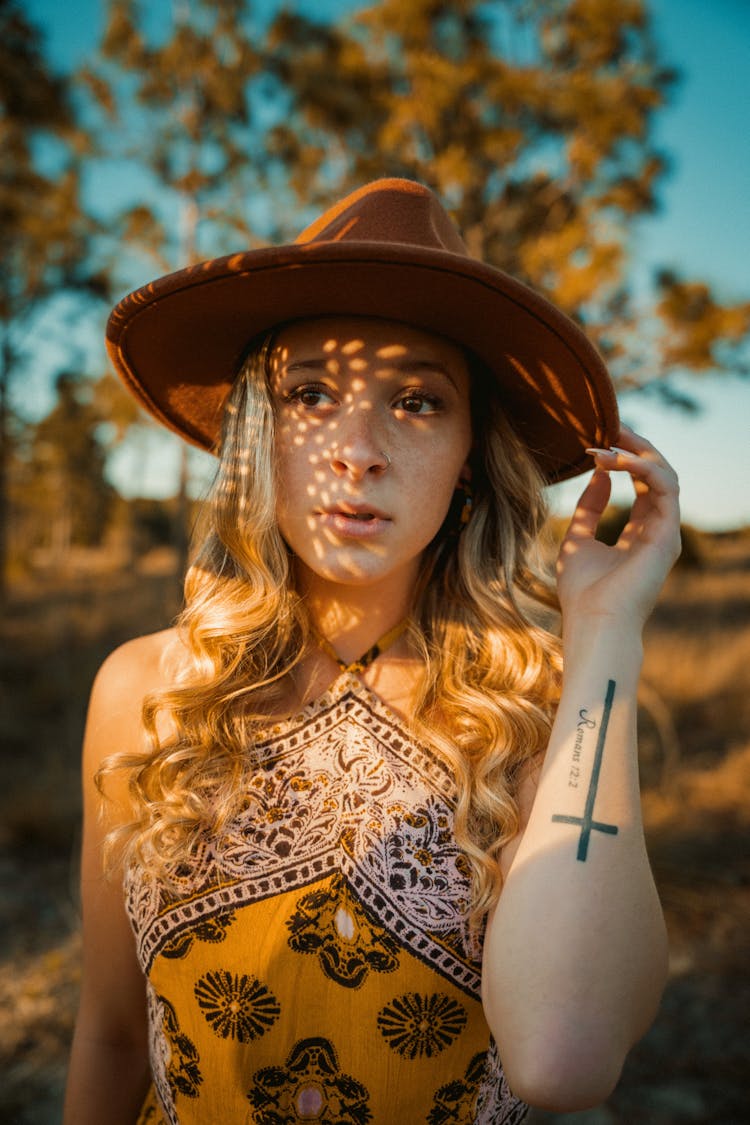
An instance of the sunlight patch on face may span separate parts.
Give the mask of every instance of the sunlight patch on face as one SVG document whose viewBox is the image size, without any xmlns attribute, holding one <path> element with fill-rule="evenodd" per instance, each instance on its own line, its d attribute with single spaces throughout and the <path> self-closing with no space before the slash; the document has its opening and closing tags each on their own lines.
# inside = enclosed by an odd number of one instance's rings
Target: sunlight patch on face
<svg viewBox="0 0 750 1125">
<path fill-rule="evenodd" d="M 290 325 L 278 342 L 269 368 L 277 422 L 276 436 L 281 486 L 279 516 L 281 532 L 308 580 L 359 585 L 378 582 L 393 574 L 403 574 L 405 583 L 413 581 L 418 558 L 442 524 L 470 438 L 466 374 L 461 353 L 437 337 L 395 324 L 362 318 L 353 324 L 320 333 L 315 321 Z M 354 522 L 341 522 L 340 508 Z M 401 403 L 409 394 L 418 404 Z"/>
<path fill-rule="evenodd" d="M 335 571 L 337 575 L 345 575 L 351 580 L 357 582 L 366 581 L 366 571 L 363 570 L 362 559 L 357 552 L 342 546 L 338 538 L 326 529 L 320 539 L 316 537 L 312 544 L 314 552 L 321 566 L 321 572 L 325 573 L 330 560 L 327 555 L 326 544 L 336 552 Z M 373 557 L 384 559 L 388 556 L 382 547 L 371 545 L 370 553 Z"/>
<path fill-rule="evenodd" d="M 391 359 L 403 356 L 407 354 L 407 348 L 403 345 L 397 344 L 393 344 L 378 348 L 375 353 L 378 358 L 385 359 Z"/>
<path fill-rule="evenodd" d="M 288 362 L 289 356 L 289 347 L 276 344 L 270 357 L 269 368 L 272 376 L 276 376 L 279 372 L 280 368 Z"/>
</svg>

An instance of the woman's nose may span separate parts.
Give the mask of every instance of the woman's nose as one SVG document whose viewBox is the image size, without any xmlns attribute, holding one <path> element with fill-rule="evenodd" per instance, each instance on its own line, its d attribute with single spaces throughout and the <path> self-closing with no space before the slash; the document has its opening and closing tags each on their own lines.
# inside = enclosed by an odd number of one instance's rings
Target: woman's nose
<svg viewBox="0 0 750 1125">
<path fill-rule="evenodd" d="M 336 429 L 331 436 L 330 455 L 330 464 L 336 474 L 342 476 L 347 474 L 355 479 L 360 479 L 370 472 L 384 472 L 390 463 L 390 457 L 384 447 L 383 438 L 374 422 L 371 413 L 360 409 L 352 411 L 346 419 L 339 417 L 335 423 Z"/>
</svg>

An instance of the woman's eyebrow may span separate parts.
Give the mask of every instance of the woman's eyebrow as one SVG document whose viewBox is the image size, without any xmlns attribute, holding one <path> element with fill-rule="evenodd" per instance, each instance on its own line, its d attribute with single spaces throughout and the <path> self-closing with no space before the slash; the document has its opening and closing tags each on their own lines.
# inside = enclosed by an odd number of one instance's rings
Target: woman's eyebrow
<svg viewBox="0 0 750 1125">
<path fill-rule="evenodd" d="M 458 392 L 458 387 L 448 368 L 438 360 L 422 359 L 411 359 L 407 357 L 394 357 L 386 361 L 387 368 L 406 374 L 417 373 L 421 371 L 427 371 L 439 374 L 446 378 Z M 321 370 L 331 372 L 331 357 L 312 357 L 285 364 L 281 374 L 293 374 L 299 371 Z"/>
<path fill-rule="evenodd" d="M 298 370 L 307 370 L 311 369 L 318 370 L 330 370 L 330 357 L 321 357 L 319 358 L 311 358 L 285 364 L 281 373 L 292 373 Z"/>
<path fill-rule="evenodd" d="M 405 357 L 392 360 L 390 366 L 404 373 L 417 373 L 424 370 L 425 371 L 433 372 L 443 375 L 453 386 L 458 391 L 458 387 L 448 368 L 439 361 L 427 359 L 410 359 Z"/>
</svg>

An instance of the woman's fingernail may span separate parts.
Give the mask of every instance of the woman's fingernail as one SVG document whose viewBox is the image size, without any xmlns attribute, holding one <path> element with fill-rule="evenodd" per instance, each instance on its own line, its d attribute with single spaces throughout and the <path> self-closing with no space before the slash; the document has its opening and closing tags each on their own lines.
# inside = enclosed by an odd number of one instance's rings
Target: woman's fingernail
<svg viewBox="0 0 750 1125">
<path fill-rule="evenodd" d="M 592 456 L 607 456 L 609 457 L 617 455 L 615 449 L 606 449 L 591 447 L 585 450 L 586 453 Z"/>
<path fill-rule="evenodd" d="M 619 447 L 613 445 L 611 448 L 612 453 L 630 457 L 638 456 L 632 452 Z"/>
</svg>

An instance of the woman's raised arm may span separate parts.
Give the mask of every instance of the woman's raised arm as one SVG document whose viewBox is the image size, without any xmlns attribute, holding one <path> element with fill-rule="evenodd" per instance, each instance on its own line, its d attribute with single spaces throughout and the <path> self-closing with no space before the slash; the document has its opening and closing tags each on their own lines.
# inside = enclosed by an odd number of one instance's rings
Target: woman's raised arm
<svg viewBox="0 0 750 1125">
<path fill-rule="evenodd" d="M 504 853 L 505 884 L 488 924 L 483 967 L 483 1002 L 513 1092 L 536 1106 L 566 1112 L 603 1102 L 618 1080 L 627 1052 L 654 1019 L 666 977 L 667 947 L 663 918 L 647 857 L 641 820 L 636 737 L 636 695 L 642 657 L 641 631 L 679 548 L 678 486 L 674 472 L 649 443 L 625 428 L 619 438 L 622 451 L 596 453 L 597 470 L 582 496 L 561 550 L 557 576 L 563 619 L 564 682 L 562 696 L 542 769 L 527 781 L 521 798 L 528 817 L 524 832 Z M 631 474 L 637 493 L 629 521 L 614 548 L 595 541 L 595 530 L 609 497 L 609 469 L 623 469 Z"/>
</svg>

